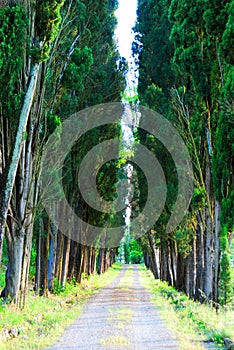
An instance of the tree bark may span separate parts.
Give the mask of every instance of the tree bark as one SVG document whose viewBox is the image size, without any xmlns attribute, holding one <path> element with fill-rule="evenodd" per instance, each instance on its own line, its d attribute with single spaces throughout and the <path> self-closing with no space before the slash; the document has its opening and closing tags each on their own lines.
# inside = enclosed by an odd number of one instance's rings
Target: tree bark
<svg viewBox="0 0 234 350">
<path fill-rule="evenodd" d="M 213 287 L 214 285 L 213 294 L 213 300 L 216 302 L 218 302 L 218 296 L 219 276 L 219 272 L 220 250 L 220 246 L 219 242 L 220 236 L 220 219 L 221 209 L 221 205 L 220 201 L 216 200 L 215 203 L 215 221 L 214 240 L 214 255 L 215 253 L 214 262 L 214 276 Z"/>
<path fill-rule="evenodd" d="M 31 71 L 29 85 L 25 97 L 23 106 L 21 110 L 17 132 L 15 138 L 13 151 L 10 160 L 9 165 L 5 169 L 4 173 L 1 178 L 1 185 L 0 208 L 0 254 L 2 250 L 2 247 L 7 214 L 11 197 L 14 184 L 22 147 L 24 140 L 27 124 L 33 101 L 35 94 L 39 72 L 40 65 L 37 62 L 33 67 Z M 1 261 L 1 255 L 0 258 Z"/>
<path fill-rule="evenodd" d="M 12 238 L 8 237 L 8 265 L 6 275 L 6 285 L 1 294 L 1 297 L 8 298 L 16 304 L 18 303 L 19 292 L 21 279 L 22 259 L 23 255 L 24 239 L 25 233 L 16 226 L 15 231 L 17 230 Z"/>
<path fill-rule="evenodd" d="M 65 237 L 64 240 L 64 251 L 63 256 L 62 271 L 61 282 L 61 286 L 64 287 L 67 279 L 68 273 L 69 255 L 70 253 L 71 239 L 67 237 Z"/>
<path fill-rule="evenodd" d="M 202 296 L 200 291 L 203 291 L 203 284 L 204 282 L 203 278 L 204 264 L 204 226 L 202 220 L 202 213 L 197 212 L 197 220 L 198 222 L 196 230 L 196 273 L 195 290 L 195 294 L 194 299 L 203 302 L 204 300 Z"/>
<path fill-rule="evenodd" d="M 156 254 L 155 248 L 152 236 L 150 229 L 149 231 L 147 231 L 149 245 L 150 247 L 150 267 L 153 274 L 156 279 L 160 278 L 159 277 L 159 269 Z"/>
</svg>

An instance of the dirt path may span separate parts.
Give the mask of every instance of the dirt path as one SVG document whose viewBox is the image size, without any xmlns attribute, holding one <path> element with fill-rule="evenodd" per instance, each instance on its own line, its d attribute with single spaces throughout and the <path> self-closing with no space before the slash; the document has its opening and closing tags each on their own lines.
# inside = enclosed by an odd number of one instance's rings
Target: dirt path
<svg viewBox="0 0 234 350">
<path fill-rule="evenodd" d="M 174 335 L 167 329 L 154 306 L 150 302 L 150 295 L 140 283 L 139 278 L 138 266 L 128 268 L 124 266 L 117 279 L 89 301 L 82 314 L 73 325 L 68 328 L 58 342 L 47 350 L 63 350 L 67 349 L 98 350 L 104 349 L 143 350 L 178 349 L 178 343 Z"/>
</svg>

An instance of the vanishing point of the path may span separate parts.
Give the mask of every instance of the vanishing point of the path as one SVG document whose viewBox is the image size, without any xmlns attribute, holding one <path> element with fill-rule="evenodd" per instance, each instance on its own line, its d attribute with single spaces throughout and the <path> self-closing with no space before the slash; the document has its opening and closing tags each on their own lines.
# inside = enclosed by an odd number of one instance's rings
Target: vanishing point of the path
<svg viewBox="0 0 234 350">
<path fill-rule="evenodd" d="M 167 329 L 154 306 L 150 301 L 150 294 L 140 282 L 138 267 L 134 265 L 130 270 L 125 265 L 119 275 L 111 284 L 106 287 L 98 294 L 89 300 L 83 311 L 82 315 L 68 328 L 58 342 L 47 350 L 66 350 L 64 349 L 91 350 L 112 349 L 143 350 L 178 349 L 178 342 L 174 334 Z"/>
</svg>

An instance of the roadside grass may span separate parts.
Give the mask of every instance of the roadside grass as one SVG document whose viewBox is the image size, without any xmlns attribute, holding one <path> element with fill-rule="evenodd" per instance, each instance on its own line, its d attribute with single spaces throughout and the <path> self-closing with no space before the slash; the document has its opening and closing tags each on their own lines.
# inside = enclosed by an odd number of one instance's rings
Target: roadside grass
<svg viewBox="0 0 234 350">
<path fill-rule="evenodd" d="M 152 293 L 152 301 L 159 310 L 161 315 L 168 327 L 175 331 L 179 340 L 181 350 L 194 349 L 205 349 L 205 343 L 213 342 L 214 346 L 213 349 L 224 349 L 224 338 L 229 338 L 234 340 L 234 308 L 230 306 L 225 308 L 221 308 L 218 314 L 216 312 L 210 305 L 202 304 L 189 299 L 187 295 L 174 289 L 166 283 L 159 280 L 155 280 L 151 272 L 144 267 L 140 267 L 140 280 L 146 289 Z"/>
<path fill-rule="evenodd" d="M 15 328 L 19 334 L 17 337 L 6 339 L 3 336 L 0 340 L 0 350 L 43 349 L 52 345 L 60 336 L 63 332 L 65 328 L 72 324 L 76 318 L 80 315 L 88 299 L 114 280 L 119 274 L 121 269 L 121 265 L 115 263 L 104 275 L 99 275 L 84 277 L 81 284 L 66 284 L 64 291 L 56 294 L 49 294 L 49 297 L 41 297 L 37 296 L 31 291 L 28 293 L 25 307 L 22 311 L 13 305 L 7 305 L 0 301 L 0 337 L 4 330 L 10 331 Z"/>
</svg>

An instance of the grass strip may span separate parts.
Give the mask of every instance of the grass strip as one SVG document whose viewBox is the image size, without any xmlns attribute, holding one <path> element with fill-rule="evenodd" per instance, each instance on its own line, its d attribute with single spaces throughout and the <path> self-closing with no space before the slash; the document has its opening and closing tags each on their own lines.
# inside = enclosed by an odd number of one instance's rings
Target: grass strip
<svg viewBox="0 0 234 350">
<path fill-rule="evenodd" d="M 42 297 L 36 296 L 32 291 L 28 293 L 25 309 L 21 310 L 17 309 L 15 305 L 7 305 L 2 302 L 0 304 L 0 350 L 43 349 L 52 345 L 61 335 L 66 327 L 70 326 L 81 313 L 88 299 L 114 280 L 119 274 L 121 269 L 121 265 L 115 264 L 103 275 L 96 275 L 87 277 L 83 279 L 81 284 L 66 284 L 64 291 L 56 294 L 50 294 L 49 297 Z M 14 330 L 15 327 L 20 335 L 7 339 L 4 336 L 4 330 Z"/>
<path fill-rule="evenodd" d="M 159 280 L 155 280 L 151 272 L 144 267 L 140 267 L 140 281 L 148 291 L 152 293 L 152 301 L 159 311 L 167 326 L 177 333 L 180 344 L 180 350 L 205 349 L 205 343 L 213 342 L 215 349 L 225 349 L 224 344 L 224 338 L 234 339 L 234 310 L 233 305 L 220 309 L 218 314 L 212 306 L 205 304 L 201 304 L 190 299 L 188 297 L 185 293 L 179 292 L 174 288 L 170 286 L 165 282 Z"/>
</svg>

